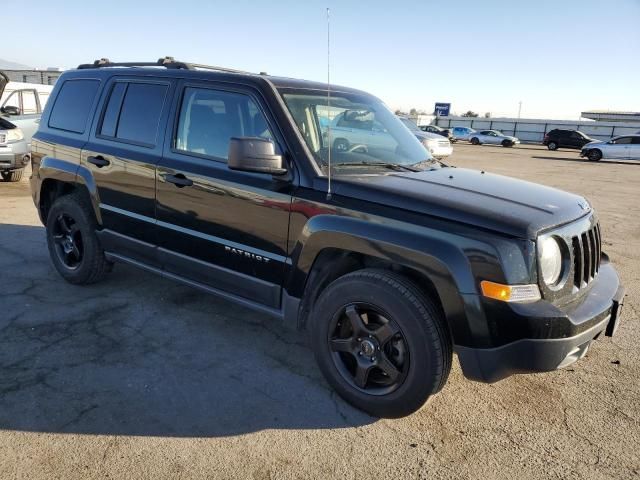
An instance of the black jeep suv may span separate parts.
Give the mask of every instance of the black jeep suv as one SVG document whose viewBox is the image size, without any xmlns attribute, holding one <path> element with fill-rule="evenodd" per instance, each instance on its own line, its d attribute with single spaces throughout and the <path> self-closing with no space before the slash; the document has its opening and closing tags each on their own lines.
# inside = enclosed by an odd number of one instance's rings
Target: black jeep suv
<svg viewBox="0 0 640 480">
<path fill-rule="evenodd" d="M 582 197 L 551 188 L 488 173 L 446 166 L 432 159 L 417 139 L 380 100 L 359 90 L 332 86 L 330 99 L 324 84 L 182 63 L 168 57 L 157 62 L 116 64 L 104 59 L 64 73 L 55 86 L 33 141 L 32 195 L 44 226 L 52 262 L 64 280 L 81 285 L 101 280 L 115 262 L 125 262 L 193 286 L 309 330 L 311 346 L 325 378 L 348 402 L 376 416 L 397 417 L 412 413 L 444 386 L 456 351 L 465 377 L 491 383 L 515 373 L 549 371 L 568 365 L 583 356 L 595 338 L 615 332 L 624 293 L 615 270 L 602 250 L 601 230 L 595 212 Z M 332 145 L 331 120 L 345 111 L 377 126 L 377 135 L 363 138 L 345 150 Z"/>
<path fill-rule="evenodd" d="M 559 129 L 553 129 L 546 134 L 543 140 L 543 145 L 547 146 L 549 150 L 556 150 L 560 148 L 582 149 L 582 147 L 588 143 L 595 141 L 579 130 Z"/>
</svg>

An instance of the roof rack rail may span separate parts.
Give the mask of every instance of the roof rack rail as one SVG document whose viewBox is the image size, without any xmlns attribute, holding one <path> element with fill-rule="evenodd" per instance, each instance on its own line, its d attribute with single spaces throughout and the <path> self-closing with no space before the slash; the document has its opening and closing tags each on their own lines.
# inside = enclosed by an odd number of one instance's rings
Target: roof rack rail
<svg viewBox="0 0 640 480">
<path fill-rule="evenodd" d="M 155 62 L 112 62 L 107 58 L 102 58 L 89 64 L 81 64 L 76 69 L 93 69 L 111 67 L 164 67 L 170 69 L 181 69 L 192 70 L 203 69 L 231 73 L 252 74 L 254 73 L 240 70 L 217 66 L 176 61 L 173 57 L 168 56 L 159 59 Z"/>
</svg>

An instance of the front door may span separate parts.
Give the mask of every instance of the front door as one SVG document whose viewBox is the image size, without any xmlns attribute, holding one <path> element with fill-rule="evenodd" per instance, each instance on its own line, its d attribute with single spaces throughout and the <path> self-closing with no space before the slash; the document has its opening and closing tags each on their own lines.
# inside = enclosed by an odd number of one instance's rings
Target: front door
<svg viewBox="0 0 640 480">
<path fill-rule="evenodd" d="M 98 191 L 99 207 L 103 228 L 99 235 L 106 250 L 155 267 L 160 266 L 155 254 L 157 234 L 155 227 L 155 167 L 162 154 L 162 145 L 174 80 L 157 80 L 121 77 L 113 79 L 104 90 L 89 139 L 82 152 L 81 162 L 91 173 Z"/>
<path fill-rule="evenodd" d="M 183 82 L 171 111 L 177 122 L 167 130 L 164 155 L 157 168 L 157 199 L 156 208 L 159 232 L 159 255 L 166 271 L 214 289 L 273 308 L 279 308 L 281 288 L 287 256 L 287 242 L 292 183 L 266 175 L 229 170 L 226 162 L 230 137 L 261 137 L 273 140 L 279 153 L 284 153 L 283 142 L 258 94 L 249 88 L 232 88 L 218 84 Z"/>
</svg>

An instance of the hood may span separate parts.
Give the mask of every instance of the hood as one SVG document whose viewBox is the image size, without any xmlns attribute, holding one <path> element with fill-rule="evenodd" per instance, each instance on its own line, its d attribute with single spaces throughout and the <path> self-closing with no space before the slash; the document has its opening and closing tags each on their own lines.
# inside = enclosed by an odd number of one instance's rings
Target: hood
<svg viewBox="0 0 640 480">
<path fill-rule="evenodd" d="M 540 231 L 572 221 L 585 215 L 592 209 L 583 197 L 553 188 L 509 177 L 460 168 L 442 168 L 429 171 L 402 173 L 384 175 L 344 176 L 339 178 L 340 185 L 336 185 L 336 193 L 444 219 L 456 221 L 516 237 L 535 239 Z"/>
<path fill-rule="evenodd" d="M 414 135 L 420 140 L 427 140 L 431 139 L 442 140 L 443 136 L 441 135 L 429 132 L 419 131 L 413 131 Z"/>
</svg>

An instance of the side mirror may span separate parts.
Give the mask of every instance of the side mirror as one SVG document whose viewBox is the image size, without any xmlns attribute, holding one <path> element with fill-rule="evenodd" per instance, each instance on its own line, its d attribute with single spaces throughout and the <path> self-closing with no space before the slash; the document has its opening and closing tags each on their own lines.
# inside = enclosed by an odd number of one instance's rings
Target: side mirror
<svg viewBox="0 0 640 480">
<path fill-rule="evenodd" d="M 20 111 L 18 107 L 14 106 L 5 106 L 0 109 L 0 111 L 3 113 L 7 115 L 20 115 Z"/>
<path fill-rule="evenodd" d="M 275 144 L 270 140 L 259 137 L 232 137 L 230 141 L 228 155 L 228 167 L 233 170 L 261 173 L 265 173 L 273 175 L 283 175 L 287 173 L 282 156 L 275 153 Z"/>
</svg>

